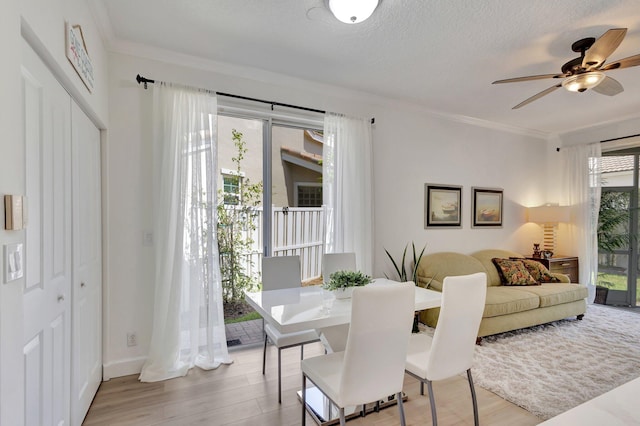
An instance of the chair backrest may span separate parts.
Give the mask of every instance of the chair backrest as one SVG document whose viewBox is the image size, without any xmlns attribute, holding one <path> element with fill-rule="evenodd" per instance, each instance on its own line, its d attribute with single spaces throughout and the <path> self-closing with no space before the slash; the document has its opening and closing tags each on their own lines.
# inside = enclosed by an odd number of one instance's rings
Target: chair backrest
<svg viewBox="0 0 640 426">
<path fill-rule="evenodd" d="M 284 256 L 266 257 L 262 259 L 262 291 L 290 288 L 295 288 L 301 286 L 301 273 L 300 256 L 296 255 L 294 256 Z"/>
<path fill-rule="evenodd" d="M 441 380 L 459 374 L 471 368 L 477 336 L 485 305 L 487 287 L 486 282 L 487 278 L 485 273 L 476 273 L 468 275 L 445 277 L 443 285 L 441 308 L 430 351 L 427 366 L 427 380 Z"/>
<path fill-rule="evenodd" d="M 358 287 L 353 291 L 351 321 L 345 350 L 342 380 L 340 386 L 341 400 L 347 405 L 355 405 L 374 401 L 397 393 L 402 390 L 407 349 L 413 321 L 415 301 L 415 285 L 411 282 L 388 285 Z"/>
<path fill-rule="evenodd" d="M 324 282 L 328 282 L 331 274 L 337 271 L 341 270 L 356 271 L 356 258 L 355 253 L 324 253 L 322 261 L 322 273 Z"/>
</svg>

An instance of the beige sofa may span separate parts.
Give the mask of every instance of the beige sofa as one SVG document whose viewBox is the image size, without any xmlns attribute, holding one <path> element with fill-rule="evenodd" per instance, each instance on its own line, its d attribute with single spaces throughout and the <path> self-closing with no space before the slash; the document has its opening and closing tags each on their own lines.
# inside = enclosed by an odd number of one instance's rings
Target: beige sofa
<svg viewBox="0 0 640 426">
<path fill-rule="evenodd" d="M 556 283 L 547 283 L 536 286 L 503 286 L 492 258 L 523 257 L 520 254 L 504 250 L 483 250 L 469 255 L 451 252 L 443 252 L 426 255 L 421 259 L 417 273 L 418 285 L 441 291 L 443 279 L 447 276 L 464 275 L 484 271 L 487 275 L 487 292 L 485 308 L 478 335 L 481 337 L 546 323 L 573 316 L 581 320 L 586 311 L 587 288 L 583 285 L 570 283 L 567 275 L 553 274 L 562 282 Z M 435 327 L 439 313 L 439 308 L 426 310 L 421 313 L 421 321 L 430 326 Z"/>
</svg>

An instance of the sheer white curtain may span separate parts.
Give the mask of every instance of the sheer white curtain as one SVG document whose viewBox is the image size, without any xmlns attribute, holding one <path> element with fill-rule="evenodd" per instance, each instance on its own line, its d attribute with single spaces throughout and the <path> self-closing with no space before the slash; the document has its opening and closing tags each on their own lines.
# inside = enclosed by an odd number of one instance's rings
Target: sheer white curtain
<svg viewBox="0 0 640 426">
<path fill-rule="evenodd" d="M 598 253 L 597 231 L 601 189 L 601 147 L 599 143 L 562 148 L 561 152 L 563 163 L 563 174 L 564 204 L 571 206 L 572 224 L 570 228 L 570 238 L 580 260 L 580 283 L 588 285 L 589 290 L 589 303 L 593 302 L 595 295 L 595 287 L 597 279 Z"/>
<path fill-rule="evenodd" d="M 344 252 L 355 252 L 357 268 L 367 274 L 372 274 L 373 207 L 372 196 L 372 136 L 370 120 L 348 117 L 333 113 L 326 113 L 324 123 L 323 174 L 323 199 L 326 209 L 325 220 L 326 228 L 325 253 Z"/>
<path fill-rule="evenodd" d="M 213 94 L 175 87 L 163 83 L 154 86 L 154 182 L 154 232 L 156 245 L 155 258 L 155 288 L 153 329 L 148 358 L 144 365 L 139 380 L 148 382 L 162 380 L 185 375 L 194 365 L 204 369 L 216 368 L 222 363 L 231 363 L 227 348 L 222 305 L 222 294 L 216 233 L 216 185 L 217 153 L 216 140 L 217 100 Z"/>
</svg>

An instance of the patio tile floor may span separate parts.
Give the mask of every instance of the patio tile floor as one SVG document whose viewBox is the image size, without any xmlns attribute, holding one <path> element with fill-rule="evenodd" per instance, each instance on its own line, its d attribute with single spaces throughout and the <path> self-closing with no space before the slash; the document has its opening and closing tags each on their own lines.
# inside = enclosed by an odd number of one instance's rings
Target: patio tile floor
<svg viewBox="0 0 640 426">
<path fill-rule="evenodd" d="M 226 337 L 229 347 L 231 348 L 243 345 L 262 343 L 264 340 L 264 335 L 262 329 L 262 319 L 256 319 L 237 323 L 227 324 L 225 325 Z"/>
</svg>

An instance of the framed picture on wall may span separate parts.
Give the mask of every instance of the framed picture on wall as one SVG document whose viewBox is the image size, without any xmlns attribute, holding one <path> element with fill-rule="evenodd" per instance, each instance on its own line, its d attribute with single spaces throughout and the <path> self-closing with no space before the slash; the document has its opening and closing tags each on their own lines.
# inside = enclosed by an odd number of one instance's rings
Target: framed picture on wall
<svg viewBox="0 0 640 426">
<path fill-rule="evenodd" d="M 472 227 L 476 228 L 491 227 L 501 227 L 503 215 L 503 190 L 494 188 L 482 188 L 472 187 Z"/>
<path fill-rule="evenodd" d="M 462 186 L 443 185 L 427 183 L 425 186 L 425 228 L 440 227 L 461 227 L 461 216 Z"/>
</svg>

